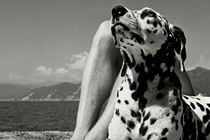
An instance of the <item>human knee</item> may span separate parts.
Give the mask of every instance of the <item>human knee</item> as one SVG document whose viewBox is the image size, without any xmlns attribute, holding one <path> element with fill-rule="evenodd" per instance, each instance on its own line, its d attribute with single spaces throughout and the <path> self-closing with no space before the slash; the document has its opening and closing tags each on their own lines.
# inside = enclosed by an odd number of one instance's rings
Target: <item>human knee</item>
<svg viewBox="0 0 210 140">
<path fill-rule="evenodd" d="M 110 23 L 110 21 L 106 20 L 108 21 L 104 21 L 100 24 L 98 29 L 93 39 L 93 47 L 97 47 L 93 49 L 97 49 L 97 50 L 105 52 L 108 51 L 115 49 L 114 46 L 114 42 L 113 38 L 111 34 Z"/>
<path fill-rule="evenodd" d="M 111 37 L 111 35 L 110 22 L 111 21 L 108 20 L 104 21 L 100 24 L 96 33 L 94 37 L 98 38 L 97 37 L 99 38 L 106 39 Z"/>
</svg>

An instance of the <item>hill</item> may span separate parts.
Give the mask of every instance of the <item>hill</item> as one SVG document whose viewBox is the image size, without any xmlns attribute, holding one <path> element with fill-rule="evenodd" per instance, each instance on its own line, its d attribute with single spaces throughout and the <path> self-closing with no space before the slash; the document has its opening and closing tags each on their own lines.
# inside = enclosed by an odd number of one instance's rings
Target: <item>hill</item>
<svg viewBox="0 0 210 140">
<path fill-rule="evenodd" d="M 9 84 L 0 84 L 0 100 L 7 100 L 14 101 L 12 100 L 31 101 L 51 101 L 72 100 L 79 100 L 80 96 L 81 86 L 80 84 L 74 84 L 66 82 L 61 83 L 50 86 L 47 86 L 33 89 L 28 87 L 15 85 Z M 203 93 L 209 96 L 210 96 L 210 70 L 198 67 L 196 69 L 188 71 L 188 74 L 190 78 L 196 94 L 201 93 Z"/>
<path fill-rule="evenodd" d="M 43 87 L 35 89 L 31 91 L 25 96 L 20 98 L 20 100 L 25 101 L 52 101 L 69 100 L 77 100 L 79 99 L 80 85 L 81 84 L 74 84 L 66 82 L 64 82 L 59 84 L 47 87 Z"/>
<path fill-rule="evenodd" d="M 81 88 L 80 84 L 75 84 L 64 82 L 66 83 L 61 83 L 53 86 L 45 87 L 38 88 L 33 90 L 26 96 L 20 99 L 23 100 L 41 101 L 50 100 L 79 100 Z M 200 93 L 200 92 L 210 96 L 210 70 L 209 70 L 199 67 L 195 69 L 187 72 L 190 78 L 196 94 Z"/>
<path fill-rule="evenodd" d="M 210 96 L 210 70 L 205 69 L 200 67 L 197 67 L 196 69 L 189 71 L 188 70 L 188 74 L 191 80 L 194 90 L 196 94 L 201 93 L 203 93 L 207 95 L 208 96 Z"/>
<path fill-rule="evenodd" d="M 27 87 L 17 85 L 7 84 L 2 84 L 1 82 L 0 87 L 0 100 L 16 100 L 21 96 L 27 95 L 27 93 L 32 89 Z"/>
</svg>

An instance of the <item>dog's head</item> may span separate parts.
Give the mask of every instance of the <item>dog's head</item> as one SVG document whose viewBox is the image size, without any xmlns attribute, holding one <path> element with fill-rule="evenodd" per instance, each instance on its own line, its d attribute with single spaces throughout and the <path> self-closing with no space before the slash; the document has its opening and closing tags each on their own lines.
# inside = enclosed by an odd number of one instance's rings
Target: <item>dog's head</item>
<svg viewBox="0 0 210 140">
<path fill-rule="evenodd" d="M 185 61 L 186 57 L 185 45 L 186 41 L 183 31 L 179 28 L 171 24 L 159 13 L 150 8 L 144 8 L 140 10 L 130 10 L 122 6 L 115 6 L 112 10 L 111 28 L 116 44 L 116 46 L 120 48 L 124 55 L 126 54 L 127 58 L 130 62 L 137 61 L 142 55 L 147 56 L 149 55 L 153 57 L 158 54 L 156 53 L 166 52 L 157 50 L 167 50 L 174 51 L 169 55 L 174 55 L 174 57 L 178 58 L 180 65 L 180 69 L 184 72 L 184 67 L 183 62 Z M 163 55 L 168 55 L 166 54 L 160 54 Z"/>
</svg>

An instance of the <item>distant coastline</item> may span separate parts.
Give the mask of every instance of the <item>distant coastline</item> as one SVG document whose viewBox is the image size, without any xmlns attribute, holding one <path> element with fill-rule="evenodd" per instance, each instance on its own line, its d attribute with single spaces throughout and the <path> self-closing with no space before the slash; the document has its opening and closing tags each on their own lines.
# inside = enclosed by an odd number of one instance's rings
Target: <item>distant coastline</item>
<svg viewBox="0 0 210 140">
<path fill-rule="evenodd" d="M 46 87 L 40 87 L 35 89 L 31 89 L 20 86 L 9 84 L 1 84 L 0 82 L 0 101 L 79 101 L 80 97 L 81 88 L 81 84 L 76 84 L 65 82 Z M 205 95 L 210 96 L 210 85 L 209 87 L 210 79 L 210 70 L 198 67 L 197 68 L 189 71 L 187 71 L 192 83 L 194 90 L 196 94 L 201 93 Z"/>
<path fill-rule="evenodd" d="M 0 102 L 79 102 L 80 100 L 79 99 L 71 100 L 12 100 L 4 99 L 0 99 Z"/>
</svg>

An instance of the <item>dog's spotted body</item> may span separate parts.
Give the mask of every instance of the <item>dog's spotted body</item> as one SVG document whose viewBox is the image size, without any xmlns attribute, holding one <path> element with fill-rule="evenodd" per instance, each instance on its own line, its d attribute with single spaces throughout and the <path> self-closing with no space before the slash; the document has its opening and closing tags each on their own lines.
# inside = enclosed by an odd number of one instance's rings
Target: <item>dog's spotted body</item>
<svg viewBox="0 0 210 140">
<path fill-rule="evenodd" d="M 210 98 L 208 97 L 182 95 L 181 90 L 182 86 L 180 81 L 175 72 L 175 66 L 178 66 L 181 71 L 185 71 L 183 62 L 185 61 L 186 57 L 185 44 L 186 40 L 183 31 L 179 28 L 170 24 L 161 14 L 149 8 L 144 8 L 138 11 L 133 11 L 121 6 L 115 6 L 112 11 L 112 33 L 114 37 L 116 45 L 120 50 L 124 59 L 122 70 L 121 69 L 122 82 L 116 94 L 117 98 L 113 117 L 109 125 L 108 135 L 107 140 L 194 140 L 204 140 L 209 139 L 210 127 Z"/>
</svg>

